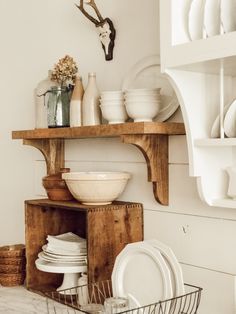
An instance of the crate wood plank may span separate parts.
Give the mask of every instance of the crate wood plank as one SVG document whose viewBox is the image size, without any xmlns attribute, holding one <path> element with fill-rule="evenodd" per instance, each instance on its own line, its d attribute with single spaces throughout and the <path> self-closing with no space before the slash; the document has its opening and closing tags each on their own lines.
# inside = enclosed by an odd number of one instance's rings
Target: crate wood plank
<svg viewBox="0 0 236 314">
<path fill-rule="evenodd" d="M 47 273 L 37 270 L 34 262 L 46 241 L 47 234 L 56 235 L 70 231 L 82 237 L 87 239 L 88 255 L 88 274 L 90 282 L 110 278 L 115 259 L 117 255 L 124 247 L 127 243 L 139 241 L 143 240 L 143 211 L 142 204 L 138 203 L 124 202 L 115 202 L 111 205 L 95 206 L 89 206 L 83 205 L 75 201 L 63 202 L 51 201 L 47 199 L 40 200 L 30 200 L 25 202 L 26 246 L 26 256 L 27 260 L 26 275 L 26 285 L 28 289 L 35 291 L 45 291 L 45 287 L 58 287 L 62 281 L 62 275 Z"/>
</svg>

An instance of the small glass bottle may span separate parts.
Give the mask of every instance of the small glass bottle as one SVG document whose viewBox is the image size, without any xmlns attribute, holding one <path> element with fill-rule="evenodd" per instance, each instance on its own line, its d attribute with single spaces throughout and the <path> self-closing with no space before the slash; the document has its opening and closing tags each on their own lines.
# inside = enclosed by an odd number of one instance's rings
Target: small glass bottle
<svg viewBox="0 0 236 314">
<path fill-rule="evenodd" d="M 74 127 L 81 126 L 82 124 L 82 102 L 84 91 L 84 90 L 81 77 L 76 77 L 75 84 L 71 98 L 70 105 L 70 127 Z"/>
<path fill-rule="evenodd" d="M 47 97 L 45 93 L 49 90 L 50 90 L 51 86 L 55 85 L 55 83 L 51 81 L 50 76 L 51 78 L 51 72 L 49 69 L 48 73 L 48 77 L 38 83 L 37 87 L 35 89 L 35 128 L 47 128 L 48 124 L 47 123 L 47 108 L 46 106 L 47 100 L 44 98 Z"/>
<path fill-rule="evenodd" d="M 99 125 L 101 122 L 101 114 L 99 104 L 99 100 L 100 94 L 99 90 L 97 86 L 96 78 L 96 74 L 94 73 L 89 73 L 88 76 L 88 83 L 85 90 L 82 103 L 82 123 L 84 126 L 89 125 Z"/>
</svg>

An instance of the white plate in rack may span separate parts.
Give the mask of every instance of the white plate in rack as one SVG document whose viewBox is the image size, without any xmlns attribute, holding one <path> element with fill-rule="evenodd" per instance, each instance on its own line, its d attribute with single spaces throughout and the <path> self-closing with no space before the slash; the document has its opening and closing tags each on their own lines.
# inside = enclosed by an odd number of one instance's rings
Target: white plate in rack
<svg viewBox="0 0 236 314">
<path fill-rule="evenodd" d="M 144 58 L 137 62 L 131 69 L 127 74 L 124 79 L 122 85 L 122 90 L 124 91 L 128 89 L 154 88 L 161 88 L 161 108 L 158 114 L 154 119 L 154 121 L 159 122 L 165 121 L 171 117 L 179 107 L 179 103 L 173 88 L 168 80 L 165 75 L 161 73 L 160 68 L 160 59 L 159 55 L 153 55 Z"/>
<path fill-rule="evenodd" d="M 234 0 L 222 0 L 221 3 L 221 20 L 224 32 L 226 33 L 229 32 L 236 31 L 236 1 Z"/>
<path fill-rule="evenodd" d="M 188 22 L 188 18 L 191 5 L 192 1 L 193 0 L 186 0 L 183 2 L 182 9 L 182 18 L 184 31 L 188 40 L 190 41 L 191 39 L 189 32 Z"/>
<path fill-rule="evenodd" d="M 128 244 L 120 253 L 116 258 L 112 274 L 112 285 L 114 296 L 128 297 L 132 307 L 142 306 L 157 302 L 161 300 L 165 300 L 173 297 L 171 278 L 169 269 L 159 251 L 149 244 L 144 242 L 135 242 L 137 243 Z"/>
<path fill-rule="evenodd" d="M 205 0 L 193 0 L 191 4 L 190 11 L 189 9 L 188 24 L 189 32 L 191 40 L 198 40 L 203 38 L 203 28 L 204 16 Z"/>
<path fill-rule="evenodd" d="M 220 14 L 220 8 L 221 0 L 205 0 L 204 21 L 204 26 L 206 33 L 206 37 L 208 37 L 215 36 L 220 34 L 220 27 L 221 23 Z"/>
<path fill-rule="evenodd" d="M 224 122 L 224 131 L 226 135 L 226 136 L 231 138 L 236 137 L 236 98 L 231 104 L 225 115 Z"/>
<path fill-rule="evenodd" d="M 220 136 L 220 115 L 218 114 L 212 126 L 211 133 L 211 137 L 214 138 L 219 138 Z M 225 115 L 230 106 L 232 102 L 229 103 L 229 104 L 224 107 L 223 112 L 223 121 L 225 117 Z"/>
<path fill-rule="evenodd" d="M 151 245 L 158 250 L 162 255 L 171 272 L 171 277 L 173 292 L 173 297 L 175 297 L 180 296 L 185 294 L 184 284 L 182 270 L 180 265 L 175 255 L 171 249 L 171 248 L 166 245 L 163 243 L 155 239 L 151 239 L 151 240 L 144 241 Z"/>
</svg>

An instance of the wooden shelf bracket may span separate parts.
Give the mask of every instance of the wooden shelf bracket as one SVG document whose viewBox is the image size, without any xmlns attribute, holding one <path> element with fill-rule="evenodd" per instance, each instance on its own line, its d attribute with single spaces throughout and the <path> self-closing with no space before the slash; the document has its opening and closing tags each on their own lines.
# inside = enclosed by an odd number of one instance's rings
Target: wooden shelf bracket
<svg viewBox="0 0 236 314">
<path fill-rule="evenodd" d="M 145 158 L 147 164 L 148 176 L 148 181 L 153 183 L 153 191 L 155 198 L 160 204 L 164 205 L 168 205 L 169 201 L 168 177 L 168 135 L 146 134 L 129 134 L 127 135 L 122 135 L 121 138 L 124 143 L 132 144 L 139 148 Z"/>
<path fill-rule="evenodd" d="M 60 168 L 63 168 L 65 163 L 64 158 L 64 139 L 24 139 L 23 142 L 24 145 L 29 145 L 34 147 L 40 150 L 44 157 L 46 162 L 47 169 L 47 173 L 48 175 L 58 173 L 60 170 Z"/>
</svg>

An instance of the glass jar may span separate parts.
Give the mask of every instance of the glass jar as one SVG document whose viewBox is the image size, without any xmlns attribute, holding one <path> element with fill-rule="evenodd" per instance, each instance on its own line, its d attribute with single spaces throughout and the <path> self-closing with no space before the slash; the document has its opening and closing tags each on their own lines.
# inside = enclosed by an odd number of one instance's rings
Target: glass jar
<svg viewBox="0 0 236 314">
<path fill-rule="evenodd" d="M 58 86 L 54 86 L 48 91 L 49 95 L 49 96 L 47 104 L 47 116 L 48 126 L 49 128 L 64 127 L 69 127 L 69 123 L 70 119 L 69 115 L 70 111 L 70 99 L 71 93 L 67 86 L 63 87 L 65 86 L 60 87 Z"/>
</svg>

